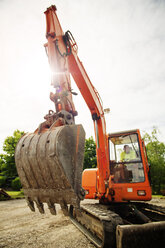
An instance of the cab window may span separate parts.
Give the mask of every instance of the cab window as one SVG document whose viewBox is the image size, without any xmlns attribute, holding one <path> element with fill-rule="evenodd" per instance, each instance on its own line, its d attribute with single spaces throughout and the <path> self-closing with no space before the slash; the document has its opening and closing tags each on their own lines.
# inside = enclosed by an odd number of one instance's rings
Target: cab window
<svg viewBox="0 0 165 248">
<path fill-rule="evenodd" d="M 128 134 L 126 135 L 116 136 L 112 137 L 109 139 L 110 159 L 110 169 L 111 173 L 114 177 L 114 181 L 117 183 L 132 182 L 143 182 L 144 180 L 144 171 L 141 157 L 140 148 L 139 150 L 138 135 L 136 134 Z"/>
</svg>

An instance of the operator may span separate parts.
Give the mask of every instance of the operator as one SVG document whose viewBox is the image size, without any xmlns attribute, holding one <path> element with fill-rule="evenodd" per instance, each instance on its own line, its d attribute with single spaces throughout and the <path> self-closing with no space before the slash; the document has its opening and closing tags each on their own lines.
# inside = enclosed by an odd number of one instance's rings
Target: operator
<svg viewBox="0 0 165 248">
<path fill-rule="evenodd" d="M 131 149 L 129 145 L 124 145 L 124 150 L 120 155 L 120 160 L 123 161 L 129 161 L 136 158 L 136 156 L 135 152 Z"/>
</svg>

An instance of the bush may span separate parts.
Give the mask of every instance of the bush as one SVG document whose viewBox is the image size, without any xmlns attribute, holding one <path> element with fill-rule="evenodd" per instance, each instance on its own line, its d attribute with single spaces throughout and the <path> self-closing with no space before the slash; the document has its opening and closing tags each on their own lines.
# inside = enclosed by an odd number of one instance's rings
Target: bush
<svg viewBox="0 0 165 248">
<path fill-rule="evenodd" d="M 21 187 L 21 183 L 19 177 L 17 177 L 13 180 L 12 181 L 11 185 L 13 189 L 14 190 L 20 190 L 22 186 Z"/>
<path fill-rule="evenodd" d="M 0 176 L 0 187 L 3 187 L 5 184 L 7 177 L 5 176 Z"/>
</svg>

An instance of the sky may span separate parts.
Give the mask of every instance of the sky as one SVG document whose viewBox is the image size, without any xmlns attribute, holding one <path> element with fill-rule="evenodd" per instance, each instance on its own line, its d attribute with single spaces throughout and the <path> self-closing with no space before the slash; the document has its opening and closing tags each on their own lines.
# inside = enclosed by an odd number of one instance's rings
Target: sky
<svg viewBox="0 0 165 248">
<path fill-rule="evenodd" d="M 101 96 L 104 108 L 110 108 L 110 112 L 106 117 L 107 133 L 138 128 L 143 132 L 151 132 L 154 126 L 158 127 L 160 131 L 159 139 L 165 143 L 165 0 L 60 0 L 52 1 L 46 0 L 0 0 L 0 114 L 1 118 L 0 131 L 0 151 L 2 151 L 2 146 L 5 138 L 13 134 L 16 129 L 27 132 L 33 132 L 43 120 L 49 109 L 55 109 L 49 98 L 49 93 L 53 90 L 50 84 L 50 71 L 47 57 L 43 45 L 46 41 L 46 24 L 44 12 L 50 5 L 57 5 L 57 14 L 64 32 L 70 29 L 78 45 L 78 55 L 84 66 L 91 81 Z M 94 136 L 93 124 L 90 113 L 76 85 L 72 79 L 72 87 L 79 95 L 74 97 L 74 103 L 79 114 L 76 118 L 76 123 L 82 123 L 86 132 L 86 137 Z"/>
</svg>

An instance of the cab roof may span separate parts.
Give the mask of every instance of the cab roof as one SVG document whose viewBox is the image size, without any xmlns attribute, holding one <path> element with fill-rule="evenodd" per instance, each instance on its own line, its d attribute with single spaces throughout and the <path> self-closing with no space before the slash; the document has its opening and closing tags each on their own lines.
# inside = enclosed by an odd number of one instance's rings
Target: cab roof
<svg viewBox="0 0 165 248">
<path fill-rule="evenodd" d="M 133 133 L 136 133 L 140 130 L 138 129 L 135 129 L 131 130 L 123 131 L 111 133 L 108 134 L 108 137 L 117 136 L 124 135 L 125 133 L 125 135 Z"/>
</svg>

